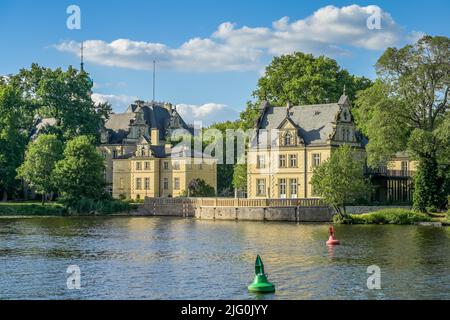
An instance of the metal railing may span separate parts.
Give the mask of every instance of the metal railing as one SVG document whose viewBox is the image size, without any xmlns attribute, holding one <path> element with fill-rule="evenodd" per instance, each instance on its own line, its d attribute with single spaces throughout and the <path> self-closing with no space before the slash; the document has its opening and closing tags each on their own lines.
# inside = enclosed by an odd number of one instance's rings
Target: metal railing
<svg viewBox="0 0 450 320">
<path fill-rule="evenodd" d="M 407 170 L 392 170 L 384 168 L 378 168 L 374 169 L 370 168 L 366 168 L 365 173 L 369 175 L 373 175 L 389 177 L 412 177 L 414 172 L 415 171 Z"/>
</svg>

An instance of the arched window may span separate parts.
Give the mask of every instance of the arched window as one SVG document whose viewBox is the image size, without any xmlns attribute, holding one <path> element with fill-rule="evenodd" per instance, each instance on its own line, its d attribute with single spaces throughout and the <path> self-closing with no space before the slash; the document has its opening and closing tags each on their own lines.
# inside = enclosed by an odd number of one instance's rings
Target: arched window
<svg viewBox="0 0 450 320">
<path fill-rule="evenodd" d="M 287 132 L 284 137 L 284 145 L 287 146 L 292 145 L 292 136 L 290 132 Z"/>
</svg>

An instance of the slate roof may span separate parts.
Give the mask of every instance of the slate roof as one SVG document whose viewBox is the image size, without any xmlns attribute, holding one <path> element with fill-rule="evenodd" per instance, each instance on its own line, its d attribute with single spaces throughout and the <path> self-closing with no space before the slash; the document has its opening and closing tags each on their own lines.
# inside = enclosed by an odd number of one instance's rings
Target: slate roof
<svg viewBox="0 0 450 320">
<path fill-rule="evenodd" d="M 175 109 L 172 112 L 172 116 L 162 103 L 156 102 L 141 102 L 131 104 L 127 109 L 125 113 L 121 113 L 111 114 L 109 119 L 105 122 L 105 127 L 109 132 L 109 139 L 108 143 L 116 144 L 120 144 L 127 135 L 130 129 L 130 125 L 136 118 L 137 112 L 142 111 L 144 115 L 144 120 L 146 121 L 150 128 L 157 128 L 160 132 L 160 139 L 165 140 L 166 136 L 172 127 L 172 119 L 176 117 L 179 119 L 179 124 L 178 128 L 183 128 L 187 130 L 192 131 L 191 127 L 187 125 Z"/>
<path fill-rule="evenodd" d="M 333 127 L 340 108 L 339 103 L 333 103 L 329 104 L 323 104 L 296 106 L 289 107 L 289 118 L 298 126 L 299 134 L 304 140 L 305 144 L 309 145 L 320 144 L 325 144 L 333 132 L 334 128 Z M 259 128 L 268 130 L 277 129 L 286 118 L 287 114 L 287 107 L 281 107 L 267 106 L 264 114 L 260 120 L 259 124 Z"/>
</svg>

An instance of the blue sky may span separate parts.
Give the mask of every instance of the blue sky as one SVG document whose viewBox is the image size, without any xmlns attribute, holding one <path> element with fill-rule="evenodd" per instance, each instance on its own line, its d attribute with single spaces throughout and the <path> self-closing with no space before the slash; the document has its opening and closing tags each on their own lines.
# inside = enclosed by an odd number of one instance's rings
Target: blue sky
<svg viewBox="0 0 450 320">
<path fill-rule="evenodd" d="M 290 1 L 255 1 L 249 0 L 203 1 L 108 1 L 104 0 L 88 1 L 33 1 L 1 0 L 0 5 L 0 38 L 2 42 L 0 53 L 0 74 L 14 73 L 34 62 L 53 68 L 79 64 L 78 45 L 81 40 L 86 41 L 86 68 L 95 82 L 95 98 L 100 101 L 109 100 L 117 112 L 123 111 L 126 104 L 135 98 L 150 100 L 152 96 L 152 72 L 150 66 L 153 59 L 157 60 L 156 99 L 179 105 L 178 109 L 188 121 L 203 120 L 207 123 L 236 118 L 239 111 L 243 109 L 264 69 L 273 56 L 298 50 L 312 53 L 316 55 L 324 54 L 336 59 L 342 67 L 357 75 L 374 78 L 374 63 L 387 46 L 400 46 L 415 40 L 423 33 L 449 36 L 449 24 L 450 2 L 446 0 L 412 1 Z M 70 30 L 66 27 L 67 7 L 73 3 L 81 8 L 81 30 Z M 370 16 L 370 4 L 381 8 L 381 30 L 368 30 L 365 20 Z"/>
</svg>

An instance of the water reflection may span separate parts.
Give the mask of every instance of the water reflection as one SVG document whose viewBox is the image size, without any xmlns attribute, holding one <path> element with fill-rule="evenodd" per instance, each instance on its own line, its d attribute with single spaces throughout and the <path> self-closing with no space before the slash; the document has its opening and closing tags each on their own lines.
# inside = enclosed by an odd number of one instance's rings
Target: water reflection
<svg viewBox="0 0 450 320">
<path fill-rule="evenodd" d="M 0 298 L 101 299 L 349 299 L 385 299 L 404 298 L 449 299 L 450 228 L 403 226 L 336 226 L 336 235 L 342 245 L 331 247 L 325 245 L 328 235 L 328 226 L 324 224 L 307 224 L 203 221 L 199 220 L 146 217 L 124 218 L 0 218 Z M 252 282 L 254 274 L 253 262 L 257 253 L 263 258 L 270 281 L 276 285 L 277 293 L 263 296 L 247 293 L 247 285 Z M 70 291 L 66 289 L 66 267 L 71 264 L 79 264 L 82 274 L 82 291 Z M 381 268 L 382 290 L 367 290 L 367 266 L 374 264 Z M 217 286 L 224 283 L 228 286 Z"/>
</svg>

